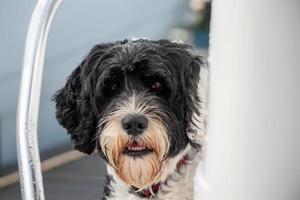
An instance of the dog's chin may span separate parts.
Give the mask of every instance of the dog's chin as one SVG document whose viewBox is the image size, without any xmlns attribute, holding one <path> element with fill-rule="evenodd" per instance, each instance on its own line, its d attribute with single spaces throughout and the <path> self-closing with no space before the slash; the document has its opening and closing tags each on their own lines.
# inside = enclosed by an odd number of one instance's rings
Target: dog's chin
<svg viewBox="0 0 300 200">
<path fill-rule="evenodd" d="M 150 186 L 158 180 L 162 170 L 163 165 L 163 161 L 160 161 L 158 156 L 153 149 L 143 148 L 135 148 L 135 150 L 127 148 L 126 147 L 121 155 L 120 155 L 117 169 L 116 170 L 117 175 L 127 184 L 131 186 L 138 187 L 136 188 L 142 189 L 146 188 Z"/>
</svg>

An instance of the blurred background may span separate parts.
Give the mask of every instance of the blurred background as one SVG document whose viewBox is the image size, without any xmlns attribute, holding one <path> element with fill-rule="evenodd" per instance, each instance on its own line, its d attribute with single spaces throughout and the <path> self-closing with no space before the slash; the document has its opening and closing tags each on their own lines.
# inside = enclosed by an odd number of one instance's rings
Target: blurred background
<svg viewBox="0 0 300 200">
<path fill-rule="evenodd" d="M 194 44 L 202 55 L 206 56 L 207 52 L 209 37 L 210 11 L 210 2 L 203 0 L 191 0 L 187 1 L 177 0 L 166 0 L 162 1 L 156 0 L 132 0 L 128 1 L 110 0 L 69 1 L 65 0 L 57 12 L 50 30 L 46 53 L 39 118 L 38 131 L 39 146 L 42 160 L 50 161 L 51 167 L 44 163 L 44 169 L 48 169 L 44 174 L 45 195 L 47 199 L 97 199 L 101 194 L 105 171 L 104 166 L 96 154 L 90 157 L 85 156 L 71 152 L 71 146 L 66 131 L 59 126 L 54 117 L 54 105 L 50 98 L 64 83 L 66 78 L 92 47 L 97 43 L 143 37 L 155 40 L 165 38 L 173 40 L 180 40 Z M 9 0 L 0 2 L 0 95 L 0 200 L 21 199 L 17 179 L 16 128 L 16 115 L 19 86 L 27 29 L 36 1 L 32 0 L 23 1 Z"/>
</svg>

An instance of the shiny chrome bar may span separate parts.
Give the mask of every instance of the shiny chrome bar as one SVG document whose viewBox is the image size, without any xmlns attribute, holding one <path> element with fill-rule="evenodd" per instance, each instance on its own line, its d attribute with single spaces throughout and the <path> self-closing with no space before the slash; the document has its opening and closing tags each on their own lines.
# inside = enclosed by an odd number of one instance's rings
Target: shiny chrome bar
<svg viewBox="0 0 300 200">
<path fill-rule="evenodd" d="M 17 144 L 18 160 L 22 198 L 24 200 L 43 200 L 45 199 L 44 195 L 39 153 L 37 137 L 37 126 L 42 77 L 46 42 L 51 22 L 62 0 L 39 0 L 37 3 L 33 13 L 31 19 L 27 35 L 24 57 L 21 81 L 19 94 L 19 98 L 17 116 Z"/>
</svg>

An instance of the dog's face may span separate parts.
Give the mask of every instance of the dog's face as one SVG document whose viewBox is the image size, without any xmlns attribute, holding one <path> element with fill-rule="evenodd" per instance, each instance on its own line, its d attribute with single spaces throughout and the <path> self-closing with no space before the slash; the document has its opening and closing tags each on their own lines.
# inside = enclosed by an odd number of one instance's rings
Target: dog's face
<svg viewBox="0 0 300 200">
<path fill-rule="evenodd" d="M 197 92 L 201 61 L 200 57 L 192 55 L 190 47 L 184 44 L 174 43 L 164 40 L 157 41 L 143 40 L 136 40 L 96 45 L 82 63 L 72 72 L 65 85 L 54 97 L 57 109 L 56 116 L 61 125 L 67 129 L 77 150 L 90 154 L 97 145 L 100 153 L 114 169 L 117 175 L 127 184 L 139 188 L 145 188 L 157 180 L 164 170 L 165 164 L 187 146 L 189 142 L 193 145 L 197 145 L 190 141 L 186 133 L 193 130 L 197 123 L 192 116 L 199 115 L 199 98 Z"/>
</svg>

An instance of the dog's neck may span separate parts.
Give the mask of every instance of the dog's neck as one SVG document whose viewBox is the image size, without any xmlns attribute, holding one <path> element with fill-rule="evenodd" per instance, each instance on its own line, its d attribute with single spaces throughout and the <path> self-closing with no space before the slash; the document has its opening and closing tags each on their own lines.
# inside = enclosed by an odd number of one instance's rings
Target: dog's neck
<svg viewBox="0 0 300 200">
<path fill-rule="evenodd" d="M 109 196 L 103 199 L 112 200 L 132 200 L 147 199 L 155 200 L 170 199 L 175 200 L 188 199 L 192 199 L 193 192 L 193 179 L 195 172 L 195 170 L 199 160 L 200 154 L 199 150 L 195 149 L 188 145 L 185 150 L 180 153 L 169 162 L 167 170 L 164 171 L 158 183 L 153 184 L 149 189 L 139 190 L 137 188 L 133 188 L 127 185 L 119 179 L 112 168 L 113 167 L 108 166 L 108 172 L 111 176 L 113 180 L 111 180 L 109 188 L 111 192 Z"/>
</svg>

